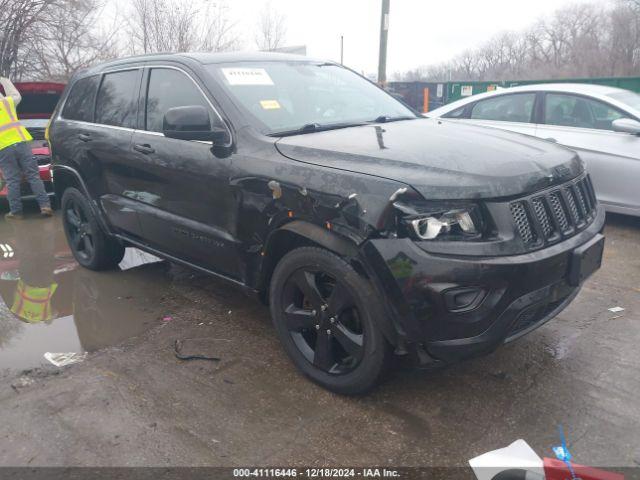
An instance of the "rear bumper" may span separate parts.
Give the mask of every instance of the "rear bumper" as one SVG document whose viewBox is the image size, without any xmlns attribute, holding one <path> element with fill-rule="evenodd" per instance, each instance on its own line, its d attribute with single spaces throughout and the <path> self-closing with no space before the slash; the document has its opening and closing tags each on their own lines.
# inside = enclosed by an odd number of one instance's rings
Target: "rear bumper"
<svg viewBox="0 0 640 480">
<path fill-rule="evenodd" d="M 364 245 L 363 253 L 388 301 L 389 314 L 399 341 L 427 353 L 433 359 L 448 363 L 488 353 L 500 345 L 514 340 L 540 326 L 563 310 L 578 293 L 583 279 L 570 278 L 572 259 L 583 245 L 600 244 L 601 233 L 604 223 L 604 210 L 599 208 L 596 218 L 588 228 L 568 240 L 535 252 L 515 256 L 493 257 L 448 256 L 428 253 L 409 239 L 373 240 Z"/>
<path fill-rule="evenodd" d="M 51 197 L 55 196 L 51 166 L 50 164 L 46 164 L 38 166 L 40 178 L 43 182 L 46 191 L 50 198 Z M 23 179 L 21 186 L 21 196 L 22 200 L 34 200 L 35 198 L 28 183 Z M 0 198 L 6 198 L 7 194 L 7 187 L 0 169 Z"/>
</svg>

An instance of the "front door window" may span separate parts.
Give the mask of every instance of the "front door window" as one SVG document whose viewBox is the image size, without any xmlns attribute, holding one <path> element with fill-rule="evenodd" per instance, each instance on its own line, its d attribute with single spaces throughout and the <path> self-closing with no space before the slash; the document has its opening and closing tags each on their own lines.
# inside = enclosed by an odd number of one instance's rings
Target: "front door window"
<svg viewBox="0 0 640 480">
<path fill-rule="evenodd" d="M 626 117 L 622 112 L 600 101 L 581 96 L 565 94 L 550 93 L 546 95 L 544 123 L 550 125 L 605 130 L 613 130 L 612 125 L 613 121 Z"/>
</svg>

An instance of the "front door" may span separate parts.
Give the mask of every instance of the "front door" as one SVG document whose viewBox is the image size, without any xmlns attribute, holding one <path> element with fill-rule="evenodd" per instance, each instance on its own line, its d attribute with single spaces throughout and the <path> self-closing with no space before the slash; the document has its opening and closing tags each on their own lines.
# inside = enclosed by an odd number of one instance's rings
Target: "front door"
<svg viewBox="0 0 640 480">
<path fill-rule="evenodd" d="M 189 141 L 167 138 L 162 133 L 164 115 L 171 108 L 185 106 L 205 106 L 210 112 L 210 117 L 213 125 L 223 122 L 194 79 L 184 71 L 171 67 L 152 67 L 146 71 L 143 90 L 146 96 L 140 121 L 140 129 L 134 133 L 131 150 L 135 160 L 130 164 L 134 171 L 134 180 L 131 189 L 124 194 L 135 202 L 146 241 L 153 247 L 178 258 L 199 265 L 232 278 L 238 278 L 239 273 L 237 244 L 235 238 L 233 200 L 229 184 L 229 168 L 232 157 L 221 158 L 215 155 L 210 142 Z"/>
<path fill-rule="evenodd" d="M 560 93 L 546 93 L 543 124 L 538 125 L 537 136 L 569 147 L 577 152 L 585 162 L 588 171 L 591 175 L 598 199 L 609 209 L 614 211 L 640 214 L 640 196 L 637 189 L 640 184 L 640 137 L 626 133 L 614 132 L 612 128 L 612 121 L 626 116 L 624 112 L 599 100 L 582 96 Z"/>
</svg>

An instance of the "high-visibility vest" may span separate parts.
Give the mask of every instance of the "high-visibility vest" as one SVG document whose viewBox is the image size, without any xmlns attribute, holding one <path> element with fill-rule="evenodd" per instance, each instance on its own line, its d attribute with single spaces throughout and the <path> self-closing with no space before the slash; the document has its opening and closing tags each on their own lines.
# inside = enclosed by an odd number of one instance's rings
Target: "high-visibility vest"
<svg viewBox="0 0 640 480">
<path fill-rule="evenodd" d="M 14 102 L 12 97 L 4 97 L 0 96 L 0 150 L 20 142 L 29 141 L 33 140 L 31 136 L 18 120 Z"/>
<path fill-rule="evenodd" d="M 58 286 L 55 282 L 48 287 L 32 287 L 24 283 L 21 278 L 18 282 L 11 311 L 13 313 L 28 323 L 37 323 L 52 320 L 51 300 Z"/>
</svg>

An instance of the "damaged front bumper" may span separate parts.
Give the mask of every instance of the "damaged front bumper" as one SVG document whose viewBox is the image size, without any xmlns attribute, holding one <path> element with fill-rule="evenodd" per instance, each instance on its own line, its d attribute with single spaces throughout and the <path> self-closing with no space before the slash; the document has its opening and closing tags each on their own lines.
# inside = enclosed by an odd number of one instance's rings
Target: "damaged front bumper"
<svg viewBox="0 0 640 480">
<path fill-rule="evenodd" d="M 420 364 L 450 363 L 490 352 L 502 344 L 514 340 L 540 326 L 563 310 L 578 293 L 582 282 L 600 266 L 604 238 L 601 234 L 604 223 L 604 210 L 600 207 L 594 220 L 585 230 L 562 242 L 538 251 L 524 254 L 496 257 L 454 256 L 430 253 L 410 239 L 373 239 L 363 245 L 362 252 L 381 292 L 387 298 L 388 314 L 395 335 L 394 342 L 400 351 L 416 352 Z"/>
</svg>

